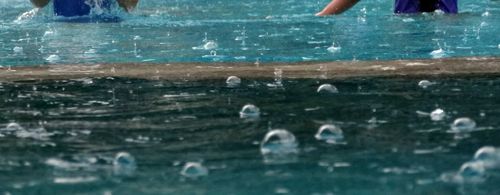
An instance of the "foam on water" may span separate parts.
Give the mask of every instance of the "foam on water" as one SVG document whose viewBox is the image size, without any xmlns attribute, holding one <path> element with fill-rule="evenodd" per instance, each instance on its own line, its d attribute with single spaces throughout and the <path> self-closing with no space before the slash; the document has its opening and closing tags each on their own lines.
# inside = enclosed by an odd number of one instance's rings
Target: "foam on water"
<svg viewBox="0 0 500 195">
<path fill-rule="evenodd" d="M 55 64 L 53 63 L 58 63 L 61 59 L 58 55 L 54 54 L 51 55 L 46 58 L 47 63 L 48 62 L 51 63 Z"/>
</svg>

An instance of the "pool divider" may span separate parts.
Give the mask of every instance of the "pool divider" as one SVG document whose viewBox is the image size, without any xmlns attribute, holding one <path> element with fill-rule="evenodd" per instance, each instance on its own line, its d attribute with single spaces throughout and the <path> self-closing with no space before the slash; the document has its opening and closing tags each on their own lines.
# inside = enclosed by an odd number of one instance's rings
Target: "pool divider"
<svg viewBox="0 0 500 195">
<path fill-rule="evenodd" d="M 338 79 L 372 77 L 417 77 L 440 76 L 463 76 L 500 75 L 500 57 L 468 57 L 466 58 L 428 59 L 418 60 L 369 61 L 310 62 L 294 63 L 233 63 L 229 62 L 195 63 L 146 63 L 94 64 L 75 64 L 65 65 L 61 64 L 11 67 L 1 66 L 0 71 L 0 81 L 60 80 L 69 79 L 111 77 L 134 78 L 156 80 L 192 80 L 223 79 L 233 75 L 244 79 L 261 78 L 274 78 L 276 70 L 280 70 L 282 78 L 307 78 Z"/>
</svg>

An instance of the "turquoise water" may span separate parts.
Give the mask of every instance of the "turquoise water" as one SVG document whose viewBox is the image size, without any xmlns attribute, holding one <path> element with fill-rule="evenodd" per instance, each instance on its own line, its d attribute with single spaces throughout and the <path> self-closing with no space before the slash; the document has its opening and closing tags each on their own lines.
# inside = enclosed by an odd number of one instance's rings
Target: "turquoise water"
<svg viewBox="0 0 500 195">
<path fill-rule="evenodd" d="M 108 23 L 104 21 L 95 21 L 90 23 L 64 22 L 51 16 L 50 7 L 32 16 L 19 17 L 24 13 L 29 12 L 32 8 L 29 2 L 24 0 L 1 0 L 0 5 L 0 65 L 35 65 L 53 63 L 157 62 L 166 62 L 261 61 L 303 61 L 318 60 L 322 61 L 426 58 L 435 58 L 461 56 L 499 56 L 500 2 L 490 0 L 460 0 L 460 15 L 429 14 L 402 16 L 395 16 L 392 12 L 392 1 L 386 0 L 363 1 L 344 15 L 332 17 L 319 18 L 312 16 L 329 1 L 305 1 L 293 0 L 263 1 L 233 1 L 229 0 L 207 1 L 196 0 L 192 1 L 179 0 L 171 1 L 150 0 L 141 2 L 137 10 L 131 14 L 117 13 L 124 21 L 116 23 Z"/>
<path fill-rule="evenodd" d="M 288 194 L 500 194 L 500 132 L 499 113 L 500 79 L 493 77 L 366 78 L 337 80 L 309 79 L 242 79 L 241 84 L 229 85 L 223 80 L 181 81 L 158 81 L 110 77 L 69 80 L 2 82 L 0 88 L 0 194 Z M 392 15 L 392 1 L 364 1 L 342 16 L 319 18 L 313 16 L 327 1 L 180 1 L 144 0 L 131 15 L 115 10 L 121 22 L 82 18 L 68 21 L 50 16 L 50 7 L 30 16 L 31 5 L 26 0 L 0 0 L 0 66 L 14 66 L 77 63 L 150 62 L 283 62 L 434 58 L 473 56 L 498 56 L 500 52 L 499 25 L 500 1 L 460 1 L 461 14 L 455 15 L 430 14 L 399 16 Z"/>
<path fill-rule="evenodd" d="M 274 80 L 244 80 L 239 87 L 227 87 L 225 81 L 211 80 L 200 82 L 173 82 L 110 78 L 36 82 L 5 83 L 1 85 L 0 148 L 0 193 L 13 194 L 282 194 L 499 194 L 500 169 L 488 166 L 484 172 L 476 171 L 477 175 L 468 173 L 461 179 L 456 175 L 462 165 L 472 160 L 475 152 L 483 146 L 500 146 L 499 100 L 500 80 L 494 77 L 483 78 L 452 78 L 430 79 L 435 84 L 424 88 L 418 86 L 419 79 L 355 79 L 339 81 L 299 79 L 282 81 L 282 87 L 268 87 Z M 284 155 L 262 155 L 261 145 L 266 133 L 272 129 L 286 129 L 296 137 L 294 152 L 281 151 Z M 342 129 L 344 138 L 335 143 L 328 143 L 314 136 L 323 124 L 332 124 Z M 461 117 L 469 117 L 478 125 L 462 134 L 451 131 L 453 121 Z M 239 111 L 248 102 L 260 108 L 260 118 L 240 118 Z M 118 152 L 127 152 L 135 158 L 135 166 L 128 167 L 131 163 L 112 164 Z M 335 94 L 318 94 L 315 89 L 322 83 L 332 83 L 339 91 Z M 446 115 L 440 120 L 434 121 L 426 114 L 438 108 L 443 109 Z M 183 166 L 189 162 L 201 163 L 202 168 L 183 172 Z"/>
</svg>

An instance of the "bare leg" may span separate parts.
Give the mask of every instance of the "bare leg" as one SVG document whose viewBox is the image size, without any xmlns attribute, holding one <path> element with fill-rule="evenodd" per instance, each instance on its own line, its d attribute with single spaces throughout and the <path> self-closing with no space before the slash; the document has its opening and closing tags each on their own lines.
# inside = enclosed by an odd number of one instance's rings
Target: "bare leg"
<svg viewBox="0 0 500 195">
<path fill-rule="evenodd" d="M 133 10 L 136 6 L 139 0 L 117 0 L 118 3 L 120 7 L 124 8 L 127 12 L 129 12 Z"/>
<path fill-rule="evenodd" d="M 326 6 L 322 11 L 316 14 L 316 16 L 322 16 L 335 14 L 339 14 L 347 10 L 356 4 L 360 0 L 334 0 Z"/>
<path fill-rule="evenodd" d="M 36 7 L 41 8 L 45 7 L 49 2 L 51 0 L 30 0 L 32 4 Z"/>
</svg>

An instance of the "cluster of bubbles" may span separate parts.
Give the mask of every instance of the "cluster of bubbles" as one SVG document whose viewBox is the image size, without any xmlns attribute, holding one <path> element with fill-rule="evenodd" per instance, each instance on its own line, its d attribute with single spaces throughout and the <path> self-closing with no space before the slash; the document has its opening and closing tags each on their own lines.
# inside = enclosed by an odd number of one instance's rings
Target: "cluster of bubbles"
<svg viewBox="0 0 500 195">
<path fill-rule="evenodd" d="M 489 171 L 500 168 L 500 150 L 494 147 L 490 146 L 486 146 L 479 149 L 475 154 L 472 160 L 465 163 L 460 167 L 459 171 L 450 178 L 445 178 L 445 179 L 460 183 L 478 183 L 483 182 L 487 179 Z"/>
<path fill-rule="evenodd" d="M 25 128 L 19 124 L 15 122 L 11 122 L 6 125 L 5 128 L 1 128 L 0 131 L 0 137 L 2 137 L 6 135 L 13 135 L 19 138 L 27 139 L 28 138 L 43 141 L 50 140 L 48 139 L 56 133 L 48 132 L 47 132 L 45 128 L 41 127 L 37 128 Z"/>
</svg>

